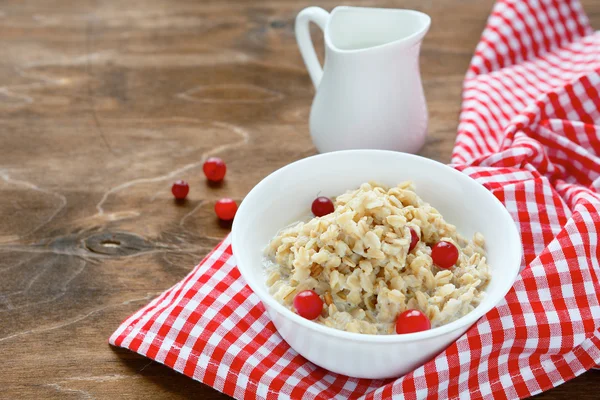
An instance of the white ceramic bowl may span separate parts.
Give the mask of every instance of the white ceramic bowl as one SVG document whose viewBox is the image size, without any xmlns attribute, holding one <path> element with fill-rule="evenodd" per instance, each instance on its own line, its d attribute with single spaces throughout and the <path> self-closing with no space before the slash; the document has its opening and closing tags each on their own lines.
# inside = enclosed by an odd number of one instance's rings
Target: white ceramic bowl
<svg viewBox="0 0 600 400">
<path fill-rule="evenodd" d="M 420 366 L 449 346 L 480 318 L 501 301 L 512 286 L 518 273 L 522 254 L 519 233 L 507 210 L 489 191 L 469 177 L 443 164 L 421 157 L 403 153 L 377 150 L 350 150 L 322 154 L 297 161 L 274 172 L 253 188 L 243 201 L 236 215 L 232 230 L 232 247 L 241 275 L 263 303 L 277 330 L 293 349 L 312 362 L 331 371 L 354 377 L 367 378 L 387 378 L 401 376 Z M 492 274 L 485 299 L 474 311 L 454 322 L 428 331 L 401 335 L 366 335 L 346 332 L 323 326 L 299 316 L 286 308 L 271 297 L 266 287 L 261 253 L 271 238 L 281 229 L 308 213 L 313 199 L 319 195 L 334 197 L 365 182 L 376 181 L 392 186 L 406 180 L 415 182 L 417 192 L 422 198 L 440 211 L 447 221 L 455 225 L 462 236 L 471 237 L 477 231 L 483 233 Z"/>
</svg>

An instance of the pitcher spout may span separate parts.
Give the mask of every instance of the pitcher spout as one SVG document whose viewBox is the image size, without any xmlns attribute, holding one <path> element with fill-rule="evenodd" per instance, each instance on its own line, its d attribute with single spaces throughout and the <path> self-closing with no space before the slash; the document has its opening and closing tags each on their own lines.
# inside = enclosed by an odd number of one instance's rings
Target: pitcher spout
<svg viewBox="0 0 600 400">
<path fill-rule="evenodd" d="M 392 45 L 402 45 L 408 47 L 420 43 L 430 27 L 431 20 L 428 15 L 418 11 L 399 9 L 369 8 L 340 6 L 333 9 L 325 30 L 325 41 L 329 50 L 341 52 L 362 51 Z"/>
</svg>

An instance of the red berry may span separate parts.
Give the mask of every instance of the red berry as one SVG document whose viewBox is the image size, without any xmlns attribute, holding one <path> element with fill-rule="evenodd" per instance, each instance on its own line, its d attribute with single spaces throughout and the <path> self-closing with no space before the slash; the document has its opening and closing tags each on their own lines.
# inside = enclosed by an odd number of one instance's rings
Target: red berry
<svg viewBox="0 0 600 400">
<path fill-rule="evenodd" d="M 416 246 L 419 241 L 419 237 L 415 230 L 412 228 L 408 228 L 410 229 L 411 237 L 411 242 L 409 248 L 409 252 L 411 252 Z"/>
<path fill-rule="evenodd" d="M 237 211 L 237 205 L 233 199 L 227 198 L 222 198 L 216 202 L 214 209 L 216 214 L 221 220 L 228 221 L 233 219 Z"/>
<path fill-rule="evenodd" d="M 313 214 L 318 217 L 322 217 L 323 216 L 331 213 L 334 211 L 334 207 L 333 202 L 328 198 L 323 196 L 319 196 L 313 201 L 311 209 Z"/>
<path fill-rule="evenodd" d="M 177 180 L 172 186 L 172 193 L 177 200 L 180 200 L 185 199 L 189 191 L 189 187 L 188 183 L 182 180 Z"/>
<path fill-rule="evenodd" d="M 427 316 L 420 311 L 412 309 L 413 310 L 407 310 L 399 315 L 396 322 L 396 334 L 402 334 L 411 333 L 429 330 L 431 328 L 431 324 Z"/>
<path fill-rule="evenodd" d="M 203 171 L 205 175 L 208 180 L 214 182 L 218 182 L 224 179 L 226 172 L 226 165 L 223 160 L 217 157 L 210 157 L 204 162 L 203 167 Z"/>
<path fill-rule="evenodd" d="M 321 313 L 323 306 L 323 301 L 317 293 L 312 290 L 304 290 L 296 295 L 293 301 L 294 307 L 299 315 L 307 319 L 312 320 L 316 319 Z"/>
<path fill-rule="evenodd" d="M 431 256 L 433 260 L 434 264 L 441 268 L 448 269 L 454 266 L 457 261 L 459 256 L 459 252 L 455 245 L 449 242 L 445 241 L 440 241 L 432 247 L 432 251 Z"/>
</svg>

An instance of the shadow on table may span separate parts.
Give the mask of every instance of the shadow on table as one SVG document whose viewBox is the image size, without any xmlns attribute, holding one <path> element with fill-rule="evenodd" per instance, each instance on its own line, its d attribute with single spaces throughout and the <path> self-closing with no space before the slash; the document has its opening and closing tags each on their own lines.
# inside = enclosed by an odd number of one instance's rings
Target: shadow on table
<svg viewBox="0 0 600 400">
<path fill-rule="evenodd" d="M 144 379 L 160 388 L 159 391 L 171 394 L 170 398 L 177 398 L 188 399 L 193 398 L 211 400 L 218 400 L 229 399 L 231 398 L 203 384 L 185 376 L 161 364 L 151 360 L 131 351 L 116 347 L 110 346 L 114 354 L 118 356 L 123 365 L 133 373 L 144 377 Z"/>
</svg>

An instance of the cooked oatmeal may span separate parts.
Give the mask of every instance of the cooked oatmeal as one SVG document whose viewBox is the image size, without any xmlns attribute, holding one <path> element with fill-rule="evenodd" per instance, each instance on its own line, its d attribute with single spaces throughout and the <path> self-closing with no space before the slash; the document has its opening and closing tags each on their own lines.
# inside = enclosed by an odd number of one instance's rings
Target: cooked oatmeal
<svg viewBox="0 0 600 400">
<path fill-rule="evenodd" d="M 439 212 L 419 197 L 412 182 L 404 182 L 393 188 L 374 183 L 363 183 L 359 189 L 346 192 L 335 199 L 333 213 L 294 224 L 280 231 L 265 248 L 266 282 L 274 298 L 293 311 L 294 296 L 304 290 L 314 290 L 324 301 L 322 314 L 314 321 L 340 330 L 369 334 L 392 334 L 399 314 L 409 309 L 415 309 L 425 313 L 434 328 L 454 321 L 472 311 L 482 300 L 485 288 L 490 279 L 490 270 L 486 262 L 483 236 L 477 232 L 469 242 L 457 233 L 456 227 L 446 222 Z M 432 246 L 442 241 L 451 242 L 458 250 L 458 260 L 450 269 L 439 268 L 432 260 Z M 420 239 L 410 252 L 412 228 Z"/>
</svg>

